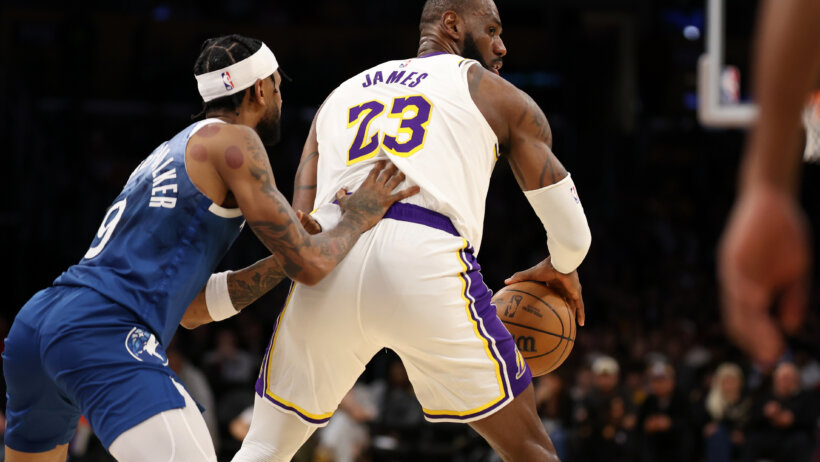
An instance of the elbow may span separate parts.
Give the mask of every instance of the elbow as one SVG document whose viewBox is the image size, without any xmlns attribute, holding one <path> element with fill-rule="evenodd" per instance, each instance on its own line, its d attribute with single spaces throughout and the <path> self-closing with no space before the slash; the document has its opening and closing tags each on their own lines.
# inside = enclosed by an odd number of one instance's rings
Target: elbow
<svg viewBox="0 0 820 462">
<path fill-rule="evenodd" d="M 572 244 L 572 248 L 573 252 L 581 256 L 581 261 L 585 258 L 591 246 L 592 237 L 590 230 L 587 226 L 583 232 L 579 233 L 579 234 Z"/>
<path fill-rule="evenodd" d="M 308 286 L 313 286 L 319 283 L 332 270 L 335 265 L 331 265 L 323 259 L 319 258 L 308 262 L 307 263 L 293 280 Z"/>
<path fill-rule="evenodd" d="M 187 319 L 183 318 L 180 324 L 182 327 L 188 330 L 192 330 L 198 327 L 203 324 L 192 319 Z"/>
<path fill-rule="evenodd" d="M 314 273 L 310 273 L 306 271 L 302 271 L 298 277 L 294 278 L 295 281 L 301 284 L 308 286 L 313 286 L 317 284 L 324 277 Z"/>
<path fill-rule="evenodd" d="M 550 252 L 552 264 L 555 269 L 564 274 L 568 274 L 576 270 L 583 261 L 588 253 L 591 243 L 591 234 L 587 227 L 584 232 L 575 233 L 571 238 L 562 240 L 560 243 L 548 238 L 548 247 Z"/>
<path fill-rule="evenodd" d="M 586 256 L 591 246 L 592 237 L 588 227 L 585 227 L 581 230 L 577 230 L 572 236 L 567 239 L 562 240 L 559 244 L 563 251 L 573 256 L 579 260 L 579 264 Z"/>
</svg>

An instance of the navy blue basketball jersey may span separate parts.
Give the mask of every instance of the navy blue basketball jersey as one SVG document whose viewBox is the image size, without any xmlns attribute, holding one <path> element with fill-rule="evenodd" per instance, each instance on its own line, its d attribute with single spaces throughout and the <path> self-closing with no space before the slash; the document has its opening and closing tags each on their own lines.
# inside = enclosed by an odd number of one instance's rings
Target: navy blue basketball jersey
<svg viewBox="0 0 820 462">
<path fill-rule="evenodd" d="M 209 123 L 223 123 L 217 119 L 207 119 L 193 124 L 157 148 L 131 175 L 123 190 L 108 209 L 90 247 L 82 260 L 57 278 L 53 285 L 85 286 L 98 292 L 132 311 L 158 336 L 163 346 L 168 344 L 189 304 L 204 286 L 218 263 L 241 231 L 244 221 L 240 210 L 220 207 L 199 191 L 188 176 L 185 165 L 185 153 L 188 140 L 199 129 Z"/>
</svg>

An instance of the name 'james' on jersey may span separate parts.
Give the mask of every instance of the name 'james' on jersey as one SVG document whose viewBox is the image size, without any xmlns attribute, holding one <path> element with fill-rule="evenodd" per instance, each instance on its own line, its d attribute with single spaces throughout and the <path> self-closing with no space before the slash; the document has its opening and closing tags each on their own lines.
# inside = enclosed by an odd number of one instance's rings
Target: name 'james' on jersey
<svg viewBox="0 0 820 462">
<path fill-rule="evenodd" d="M 419 185 L 421 192 L 405 201 L 442 213 L 449 217 L 461 235 L 469 240 L 478 252 L 481 243 L 486 196 L 492 171 L 497 159 L 497 137 L 473 101 L 467 84 L 467 69 L 478 62 L 455 55 L 436 53 L 417 58 L 386 62 L 356 75 L 339 86 L 323 105 L 317 120 L 317 135 L 320 153 L 318 162 L 316 207 L 333 201 L 335 192 L 344 187 L 351 191 L 363 181 L 375 161 L 387 157 L 407 176 L 407 185 Z"/>
</svg>

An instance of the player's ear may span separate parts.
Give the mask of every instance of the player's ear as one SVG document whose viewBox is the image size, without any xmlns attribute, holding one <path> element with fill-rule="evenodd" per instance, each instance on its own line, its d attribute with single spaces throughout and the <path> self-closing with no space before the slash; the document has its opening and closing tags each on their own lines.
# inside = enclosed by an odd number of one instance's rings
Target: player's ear
<svg viewBox="0 0 820 462">
<path fill-rule="evenodd" d="M 263 106 L 267 104 L 265 98 L 269 97 L 268 92 L 264 90 L 263 79 L 257 79 L 253 85 L 254 93 L 258 97 L 254 101 Z"/>
<path fill-rule="evenodd" d="M 442 15 L 441 22 L 441 26 L 445 34 L 454 41 L 460 41 L 463 28 L 463 23 L 457 14 L 452 11 L 447 11 Z"/>
</svg>

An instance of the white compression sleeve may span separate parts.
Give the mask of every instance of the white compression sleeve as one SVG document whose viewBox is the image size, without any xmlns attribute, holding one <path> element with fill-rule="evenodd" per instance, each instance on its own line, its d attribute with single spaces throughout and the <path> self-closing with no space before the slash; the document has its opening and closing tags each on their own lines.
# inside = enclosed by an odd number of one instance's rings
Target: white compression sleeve
<svg viewBox="0 0 820 462">
<path fill-rule="evenodd" d="M 585 257 L 591 243 L 591 233 L 575 186 L 569 174 L 565 178 L 558 182 L 540 189 L 524 192 L 532 207 L 543 224 L 547 233 L 547 243 L 553 267 L 561 273 L 567 274 L 575 270 L 581 263 Z"/>
<path fill-rule="evenodd" d="M 108 449 L 118 462 L 167 461 L 193 461 L 216 462 L 217 460 L 213 444 L 205 422 L 196 404 L 182 386 L 175 382 L 173 383 L 185 399 L 185 407 L 163 411 L 127 430 L 117 437 Z"/>
<path fill-rule="evenodd" d="M 280 410 L 260 396 L 255 394 L 252 422 L 249 431 L 243 441 L 242 447 L 233 458 L 231 462 L 285 462 L 290 461 L 299 449 L 318 427 L 306 423 L 298 417 Z"/>
</svg>

